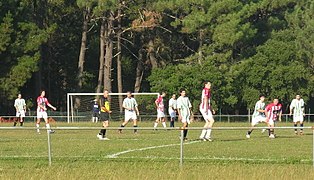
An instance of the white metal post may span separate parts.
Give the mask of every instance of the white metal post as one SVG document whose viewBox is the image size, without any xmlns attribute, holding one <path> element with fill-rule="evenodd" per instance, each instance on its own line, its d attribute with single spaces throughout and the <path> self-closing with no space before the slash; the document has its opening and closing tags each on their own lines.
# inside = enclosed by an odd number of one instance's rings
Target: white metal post
<svg viewBox="0 0 314 180">
<path fill-rule="evenodd" d="M 184 136 L 183 138 L 184 134 L 184 129 L 181 129 L 180 145 L 180 167 L 182 167 L 183 163 L 183 148 Z"/>
<path fill-rule="evenodd" d="M 51 152 L 51 144 L 50 133 L 50 129 L 47 129 L 47 133 L 48 143 L 48 155 L 49 165 L 50 167 L 52 163 Z"/>
<path fill-rule="evenodd" d="M 67 122 L 70 123 L 70 105 L 69 102 L 70 104 L 69 99 L 69 93 L 67 93 Z"/>
</svg>

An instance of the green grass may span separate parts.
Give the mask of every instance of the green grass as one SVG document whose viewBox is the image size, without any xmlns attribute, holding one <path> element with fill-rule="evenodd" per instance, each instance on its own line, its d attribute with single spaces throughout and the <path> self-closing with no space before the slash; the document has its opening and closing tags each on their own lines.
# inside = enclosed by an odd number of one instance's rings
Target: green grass
<svg viewBox="0 0 314 180">
<path fill-rule="evenodd" d="M 307 129 L 304 136 L 295 136 L 292 130 L 276 129 L 277 139 L 269 139 L 266 134 L 262 134 L 259 129 L 254 131 L 250 139 L 245 138 L 246 130 L 213 130 L 213 142 L 201 142 L 196 140 L 200 134 L 200 130 L 190 130 L 188 136 L 190 140 L 184 144 L 184 158 L 183 167 L 179 167 L 180 146 L 179 137 L 179 131 L 151 130 L 143 130 L 136 134 L 131 130 L 124 130 L 122 134 L 118 134 L 116 130 L 111 130 L 107 132 L 110 141 L 100 141 L 95 137 L 99 130 L 60 130 L 51 135 L 52 155 L 52 166 L 48 166 L 47 145 L 47 135 L 43 132 L 39 135 L 33 130 L 0 130 L 0 179 L 122 179 L 270 179 L 312 179 L 314 172 L 312 165 L 312 130 Z M 100 127 L 101 124 L 84 123 L 68 124 L 58 122 L 52 126 L 77 126 Z M 248 126 L 248 123 L 216 123 L 215 126 Z M 152 126 L 153 122 L 140 122 L 139 127 Z M 201 127 L 204 123 L 193 123 L 190 127 Z M 118 127 L 120 122 L 111 122 L 111 127 Z M 33 123 L 25 123 L 26 127 L 34 127 Z M 291 124 L 279 123 L 278 126 L 291 126 Z M 0 126 L 11 126 L 12 124 L 1 123 Z M 126 127 L 132 127 L 131 123 Z M 314 124 L 305 124 L 309 126 Z"/>
</svg>

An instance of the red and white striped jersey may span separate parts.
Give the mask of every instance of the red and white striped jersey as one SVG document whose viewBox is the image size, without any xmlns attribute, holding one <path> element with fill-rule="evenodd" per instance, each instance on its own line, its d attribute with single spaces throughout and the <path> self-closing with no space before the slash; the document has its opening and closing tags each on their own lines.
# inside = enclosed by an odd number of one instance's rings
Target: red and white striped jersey
<svg viewBox="0 0 314 180">
<path fill-rule="evenodd" d="M 38 107 L 37 108 L 37 112 L 44 112 L 45 110 L 38 105 L 40 105 L 44 107 L 46 107 L 46 105 L 50 104 L 48 101 L 48 99 L 44 97 L 40 96 L 37 98 L 37 103 Z"/>
<path fill-rule="evenodd" d="M 156 99 L 155 103 L 159 104 L 158 105 L 158 109 L 156 109 L 163 112 L 164 111 L 164 107 L 163 98 L 164 97 L 160 96 Z"/>
<path fill-rule="evenodd" d="M 202 91 L 202 97 L 200 107 L 200 109 L 206 110 L 210 109 L 210 102 L 211 94 L 210 89 L 206 88 L 205 87 Z M 205 100 L 206 96 L 208 100 L 208 102 L 206 105 Z"/>
<path fill-rule="evenodd" d="M 282 111 L 282 106 L 279 102 L 276 106 L 274 103 L 271 103 L 267 105 L 265 109 L 267 112 L 267 117 L 268 119 L 276 121 L 278 118 L 279 113 Z"/>
</svg>

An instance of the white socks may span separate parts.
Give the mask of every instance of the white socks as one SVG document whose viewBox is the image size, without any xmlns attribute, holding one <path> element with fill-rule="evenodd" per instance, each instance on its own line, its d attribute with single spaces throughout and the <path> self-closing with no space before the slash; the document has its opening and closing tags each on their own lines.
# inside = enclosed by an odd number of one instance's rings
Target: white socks
<svg viewBox="0 0 314 180">
<path fill-rule="evenodd" d="M 46 124 L 46 128 L 49 129 L 50 129 L 50 124 Z"/>
<path fill-rule="evenodd" d="M 158 124 L 158 123 L 155 122 L 154 124 L 154 128 L 156 128 Z"/>
<path fill-rule="evenodd" d="M 208 129 L 203 129 L 200 136 L 200 139 L 204 138 L 209 139 L 210 138 L 212 129 L 210 128 Z"/>
<path fill-rule="evenodd" d="M 37 131 L 39 134 L 39 129 L 40 125 L 36 123 Z"/>
<path fill-rule="evenodd" d="M 165 129 L 166 127 L 166 122 L 162 122 L 162 125 Z"/>
<path fill-rule="evenodd" d="M 200 138 L 201 139 L 205 138 L 206 132 L 208 130 L 204 129 L 203 129 L 201 133 Z"/>
<path fill-rule="evenodd" d="M 212 129 L 211 128 L 206 130 L 206 134 L 205 138 L 209 139 L 211 135 L 211 131 Z"/>
</svg>

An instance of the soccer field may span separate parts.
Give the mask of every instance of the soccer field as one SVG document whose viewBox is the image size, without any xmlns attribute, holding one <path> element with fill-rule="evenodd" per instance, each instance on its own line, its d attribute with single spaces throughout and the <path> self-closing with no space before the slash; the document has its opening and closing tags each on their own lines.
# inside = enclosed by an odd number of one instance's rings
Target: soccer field
<svg viewBox="0 0 314 180">
<path fill-rule="evenodd" d="M 52 165 L 48 166 L 47 134 L 43 130 L 41 134 L 37 134 L 35 130 L 0 130 L 0 179 L 120 179 L 270 179 L 312 179 L 314 175 L 314 170 L 312 166 L 313 140 L 312 129 L 306 129 L 304 136 L 296 136 L 292 129 L 278 129 L 274 132 L 278 135 L 276 139 L 269 139 L 266 133 L 262 134 L 260 130 L 254 130 L 249 140 L 245 136 L 246 130 L 212 130 L 213 142 L 205 142 L 197 140 L 201 130 L 190 130 L 188 135 L 189 141 L 184 143 L 184 156 L 183 167 L 179 166 L 180 149 L 179 130 L 142 130 L 137 134 L 133 134 L 133 130 L 124 130 L 122 134 L 118 134 L 116 130 L 107 130 L 109 141 L 100 141 L 95 137 L 99 130 L 57 130 L 55 134 L 51 134 Z M 84 123 L 70 124 L 56 122 L 53 127 L 75 126 L 90 127 L 100 127 L 101 124 Z M 229 126 L 248 126 L 248 123 L 215 123 L 216 127 Z M 153 122 L 140 122 L 139 127 L 151 127 Z M 201 127 L 204 123 L 193 123 L 190 127 Z M 119 127 L 120 122 L 112 122 L 110 126 Z M 291 126 L 291 124 L 279 123 L 276 126 Z M 34 123 L 26 123 L 25 127 L 33 127 Z M 11 126 L 12 124 L 1 123 L 1 126 Z M 314 124 L 305 124 L 309 127 Z M 129 123 L 127 127 L 133 126 Z"/>
</svg>

